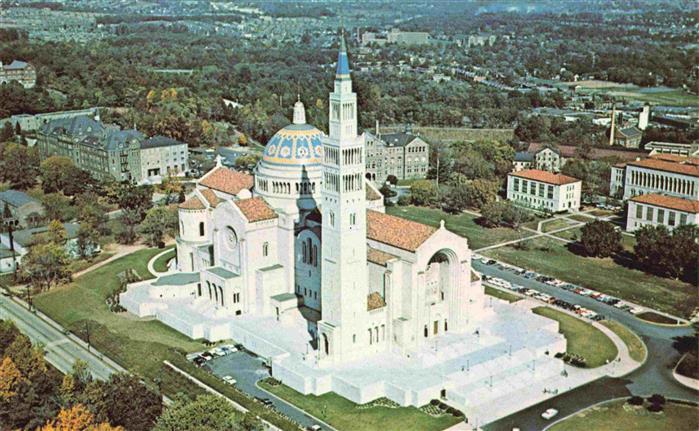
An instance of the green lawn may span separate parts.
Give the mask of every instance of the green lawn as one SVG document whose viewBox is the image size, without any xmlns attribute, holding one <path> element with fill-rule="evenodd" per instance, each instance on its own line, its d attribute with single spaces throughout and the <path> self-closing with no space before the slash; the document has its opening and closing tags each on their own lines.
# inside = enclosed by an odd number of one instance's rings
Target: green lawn
<svg viewBox="0 0 699 431">
<path fill-rule="evenodd" d="M 265 381 L 261 381 L 260 386 L 340 430 L 383 431 L 395 430 L 408 431 L 416 431 L 443 430 L 461 421 L 450 414 L 434 417 L 427 414 L 414 407 L 396 408 L 377 406 L 366 406 L 358 405 L 334 393 L 328 393 L 320 396 L 304 395 L 284 385 L 271 385 Z"/>
<path fill-rule="evenodd" d="M 574 215 L 570 215 L 567 217 L 573 220 L 585 223 L 588 223 L 594 221 L 595 219 L 594 217 L 583 215 L 585 214 L 572 214 Z"/>
<path fill-rule="evenodd" d="M 176 249 L 173 247 L 166 253 L 155 260 L 153 266 L 156 272 L 166 272 L 168 269 L 167 264 L 170 260 L 174 258 L 176 254 Z"/>
<path fill-rule="evenodd" d="M 441 219 L 445 220 L 446 228 L 457 234 L 467 238 L 468 239 L 469 247 L 473 250 L 502 242 L 521 238 L 531 236 L 532 233 L 523 231 L 519 232 L 509 228 L 500 227 L 498 228 L 486 228 L 480 225 L 475 222 L 476 216 L 464 213 L 455 215 L 449 214 L 437 209 L 412 206 L 395 206 L 386 208 L 387 213 L 430 225 L 438 227 Z"/>
<path fill-rule="evenodd" d="M 143 321 L 128 313 L 112 313 L 107 307 L 105 300 L 119 285 L 118 274 L 128 269 L 134 269 L 144 280 L 152 277 L 147 269 L 147 264 L 152 257 L 160 253 L 163 249 L 144 249 L 113 261 L 78 278 L 69 285 L 56 288 L 35 297 L 34 304 L 42 311 L 85 340 L 88 328 L 91 344 L 99 350 L 132 372 L 139 375 L 154 388 L 158 383 L 164 394 L 172 397 L 181 392 L 193 397 L 204 391 L 162 364 L 163 360 L 168 360 L 251 410 L 257 415 L 266 419 L 285 430 L 295 430 L 295 426 L 271 410 L 265 408 L 210 374 L 186 361 L 184 353 L 206 349 L 203 343 L 192 340 L 155 320 Z"/>
<path fill-rule="evenodd" d="M 670 403 L 666 404 L 663 412 L 659 413 L 648 412 L 645 407 L 641 406 L 636 407 L 627 405 L 624 401 L 616 401 L 585 410 L 553 426 L 550 431 L 586 431 L 590 430 L 599 431 L 693 431 L 699 429 L 699 407 Z"/>
<path fill-rule="evenodd" d="M 602 259 L 581 256 L 572 252 L 561 242 L 546 238 L 536 238 L 526 242 L 530 245 L 527 250 L 519 250 L 511 246 L 503 247 L 486 251 L 482 254 L 502 261 L 592 289 L 673 314 L 684 315 L 687 307 L 683 307 L 688 298 L 696 293 L 690 284 L 681 281 L 658 277 L 641 271 L 625 267 L 615 262 L 610 258 Z"/>
<path fill-rule="evenodd" d="M 484 286 L 484 291 L 486 295 L 489 295 L 497 298 L 502 299 L 511 303 L 522 299 L 521 297 L 508 292 L 503 291 L 490 286 Z"/>
<path fill-rule="evenodd" d="M 542 232 L 550 232 L 559 229 L 567 227 L 573 225 L 573 223 L 565 219 L 559 218 L 543 223 L 542 226 Z"/>
<path fill-rule="evenodd" d="M 554 233 L 553 235 L 557 237 L 569 240 L 577 241 L 581 238 L 582 228 L 583 227 L 576 227 L 560 232 Z"/>
<path fill-rule="evenodd" d="M 630 357 L 638 362 L 642 362 L 645 358 L 647 353 L 645 344 L 643 342 L 637 335 L 628 328 L 615 320 L 605 320 L 600 323 L 605 326 L 617 334 L 624 342 L 629 350 Z"/>
<path fill-rule="evenodd" d="M 567 353 L 585 357 L 588 369 L 600 366 L 615 359 L 618 352 L 613 342 L 598 329 L 593 327 L 592 325 L 560 311 L 547 307 L 536 307 L 532 311 L 537 314 L 559 321 L 559 332 L 563 334 L 567 341 Z"/>
</svg>

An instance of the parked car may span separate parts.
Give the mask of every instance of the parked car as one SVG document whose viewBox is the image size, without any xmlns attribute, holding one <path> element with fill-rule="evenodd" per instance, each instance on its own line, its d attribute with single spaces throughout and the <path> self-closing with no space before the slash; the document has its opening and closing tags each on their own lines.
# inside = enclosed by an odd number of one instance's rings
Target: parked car
<svg viewBox="0 0 699 431">
<path fill-rule="evenodd" d="M 256 396 L 255 399 L 256 400 L 266 406 L 272 406 L 273 404 L 271 400 L 270 399 Z"/>
<path fill-rule="evenodd" d="M 546 410 L 546 411 L 542 413 L 541 417 L 547 420 L 549 420 L 556 416 L 558 414 L 558 410 L 557 410 L 553 408 L 550 408 Z"/>
<path fill-rule="evenodd" d="M 314 425 L 308 427 L 307 430 L 310 431 L 320 431 L 323 429 L 319 426 L 321 425 L 314 424 Z"/>
<path fill-rule="evenodd" d="M 192 362 L 197 366 L 199 367 L 203 366 L 206 362 L 207 360 L 201 356 L 198 356 L 194 358 Z"/>
<path fill-rule="evenodd" d="M 222 378 L 225 383 L 230 385 L 234 385 L 238 382 L 232 377 L 233 376 L 227 375 Z"/>
</svg>

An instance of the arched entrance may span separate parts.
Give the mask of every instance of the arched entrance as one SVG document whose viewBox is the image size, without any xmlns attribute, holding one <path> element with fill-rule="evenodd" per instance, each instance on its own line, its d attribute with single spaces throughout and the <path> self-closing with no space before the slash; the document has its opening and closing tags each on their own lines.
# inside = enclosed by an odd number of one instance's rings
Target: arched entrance
<svg viewBox="0 0 699 431">
<path fill-rule="evenodd" d="M 450 249 L 442 249 L 435 252 L 430 258 L 424 270 L 424 288 L 425 304 L 424 319 L 422 323 L 424 338 L 431 338 L 442 334 L 448 331 L 449 324 L 454 322 L 453 318 L 457 318 L 456 324 L 458 328 L 458 310 L 464 305 L 459 303 L 457 292 L 460 263 L 456 253 Z"/>
</svg>

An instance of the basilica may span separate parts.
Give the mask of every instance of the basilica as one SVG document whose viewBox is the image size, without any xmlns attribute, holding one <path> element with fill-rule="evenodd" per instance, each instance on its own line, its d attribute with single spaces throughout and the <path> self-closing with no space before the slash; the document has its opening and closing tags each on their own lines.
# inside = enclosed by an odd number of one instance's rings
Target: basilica
<svg viewBox="0 0 699 431">
<path fill-rule="evenodd" d="M 293 122 L 276 133 L 268 143 L 253 175 L 231 170 L 219 164 L 198 181 L 194 192 L 179 208 L 176 269 L 158 279 L 133 284 L 119 297 L 122 305 L 137 316 L 152 316 L 190 337 L 213 341 L 233 339 L 269 362 L 273 376 L 302 393 L 322 394 L 332 390 L 360 404 L 384 396 L 404 405 L 421 406 L 442 395 L 464 403 L 479 387 L 482 373 L 492 373 L 502 365 L 491 362 L 508 351 L 520 361 L 543 361 L 535 373 L 541 378 L 559 373 L 563 364 L 547 356 L 549 351 L 565 350 L 565 339 L 557 333 L 557 322 L 529 314 L 524 316 L 508 305 L 486 302 L 480 278 L 471 268 L 471 253 L 466 239 L 447 230 L 443 222 L 436 228 L 385 213 L 382 194 L 365 178 L 365 135 L 358 130 L 357 97 L 353 90 L 346 48 L 342 39 L 338 55 L 333 91 L 329 94 L 329 130 L 327 135 L 306 122 L 304 106 L 300 100 L 293 106 Z M 463 375 L 464 367 L 472 368 L 471 374 Z M 519 373 L 530 375 L 520 364 Z M 512 385 L 503 379 L 503 389 Z"/>
</svg>

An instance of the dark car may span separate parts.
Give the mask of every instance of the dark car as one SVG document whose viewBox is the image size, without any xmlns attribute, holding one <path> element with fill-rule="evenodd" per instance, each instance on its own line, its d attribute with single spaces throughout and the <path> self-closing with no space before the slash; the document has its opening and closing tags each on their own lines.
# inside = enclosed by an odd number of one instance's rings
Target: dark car
<svg viewBox="0 0 699 431">
<path fill-rule="evenodd" d="M 272 406 L 273 404 L 271 400 L 270 399 L 256 396 L 255 399 L 256 400 L 266 406 Z"/>
</svg>

